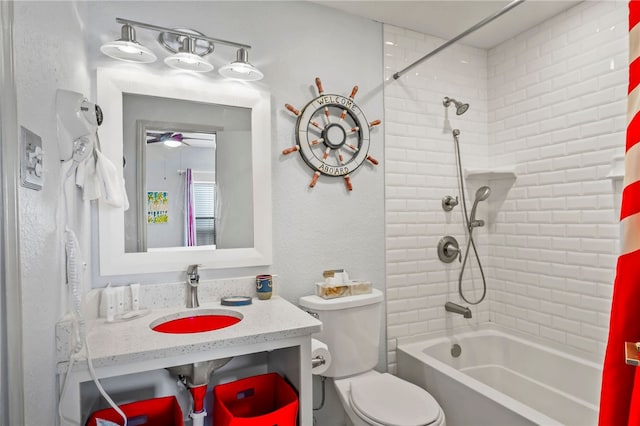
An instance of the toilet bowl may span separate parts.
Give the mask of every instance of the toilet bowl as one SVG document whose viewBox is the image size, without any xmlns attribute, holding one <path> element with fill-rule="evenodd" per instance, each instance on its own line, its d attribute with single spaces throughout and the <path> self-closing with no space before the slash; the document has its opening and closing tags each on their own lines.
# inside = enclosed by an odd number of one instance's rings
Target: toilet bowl
<svg viewBox="0 0 640 426">
<path fill-rule="evenodd" d="M 445 426 L 445 417 L 441 408 L 434 398 L 425 390 L 388 373 L 379 373 L 374 370 L 351 377 L 342 379 L 334 379 L 334 384 L 342 404 L 353 426 Z"/>
</svg>

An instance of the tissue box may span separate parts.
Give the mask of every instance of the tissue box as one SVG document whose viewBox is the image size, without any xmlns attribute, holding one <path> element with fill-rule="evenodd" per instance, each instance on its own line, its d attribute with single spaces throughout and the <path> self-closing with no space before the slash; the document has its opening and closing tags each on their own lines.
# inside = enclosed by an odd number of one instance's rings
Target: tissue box
<svg viewBox="0 0 640 426">
<path fill-rule="evenodd" d="M 320 283 L 316 283 L 316 295 L 325 299 L 329 299 L 346 296 L 350 295 L 349 286 L 345 284 L 334 284 Z"/>
<path fill-rule="evenodd" d="M 338 284 L 316 283 L 316 295 L 325 299 L 330 299 L 334 298 L 354 295 L 367 294 L 372 292 L 372 286 L 369 281 L 352 280 L 345 284 Z"/>
<path fill-rule="evenodd" d="M 349 288 L 351 296 L 352 295 L 367 294 L 372 292 L 372 286 L 371 282 L 365 281 L 354 280 L 349 283 Z"/>
</svg>

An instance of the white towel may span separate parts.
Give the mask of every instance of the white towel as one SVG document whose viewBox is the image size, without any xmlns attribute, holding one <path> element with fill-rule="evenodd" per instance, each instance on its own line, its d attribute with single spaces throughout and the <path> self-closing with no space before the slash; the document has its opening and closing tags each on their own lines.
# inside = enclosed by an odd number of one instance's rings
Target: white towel
<svg viewBox="0 0 640 426">
<path fill-rule="evenodd" d="M 96 160 L 94 155 L 91 155 L 85 159 L 79 162 L 77 166 L 75 180 L 76 184 L 82 191 L 84 201 L 88 201 L 95 200 L 101 197 L 100 183 L 96 171 Z"/>
<path fill-rule="evenodd" d="M 98 136 L 96 132 L 94 143 L 91 144 L 91 150 L 89 155 L 82 159 L 74 157 L 74 161 L 78 162 L 76 170 L 75 183 L 82 190 L 84 202 L 98 199 L 102 199 L 108 204 L 115 207 L 121 207 L 126 211 L 129 207 L 129 203 L 122 174 L 105 155 L 100 152 Z"/>
<path fill-rule="evenodd" d="M 96 163 L 96 174 L 101 185 L 102 198 L 106 203 L 115 207 L 121 207 L 125 210 L 129 209 L 129 204 L 124 184 L 124 180 L 122 176 L 111 161 L 99 151 L 96 146 L 95 150 L 97 158 Z"/>
</svg>

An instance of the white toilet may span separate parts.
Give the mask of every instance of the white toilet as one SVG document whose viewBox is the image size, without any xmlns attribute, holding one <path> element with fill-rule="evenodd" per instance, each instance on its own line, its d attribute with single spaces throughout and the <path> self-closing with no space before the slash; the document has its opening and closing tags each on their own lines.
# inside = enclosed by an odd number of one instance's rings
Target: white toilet
<svg viewBox="0 0 640 426">
<path fill-rule="evenodd" d="M 316 313 L 323 324 L 323 330 L 312 337 L 326 343 L 332 356 L 332 361 L 324 376 L 332 378 L 339 397 L 351 422 L 356 426 L 445 426 L 445 417 L 441 408 L 434 398 L 425 390 L 413 384 L 387 373 L 380 373 L 374 370 L 378 360 L 381 306 L 383 295 L 379 290 L 373 289 L 372 293 L 331 299 L 324 299 L 314 295 L 300 298 L 299 303 L 305 310 Z"/>
</svg>

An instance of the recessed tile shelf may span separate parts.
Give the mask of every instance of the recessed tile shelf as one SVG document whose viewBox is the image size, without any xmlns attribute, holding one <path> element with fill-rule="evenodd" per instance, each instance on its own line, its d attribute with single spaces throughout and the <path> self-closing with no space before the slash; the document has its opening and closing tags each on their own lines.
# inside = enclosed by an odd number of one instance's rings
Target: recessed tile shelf
<svg viewBox="0 0 640 426">
<path fill-rule="evenodd" d="M 624 156 L 616 156 L 611 160 L 610 165 L 610 170 L 606 177 L 612 180 L 620 180 L 624 178 Z"/>
<path fill-rule="evenodd" d="M 497 168 L 493 169 L 464 169 L 464 175 L 466 179 L 485 179 L 489 180 L 506 179 L 515 180 L 517 176 L 513 169 L 505 168 Z"/>
</svg>

